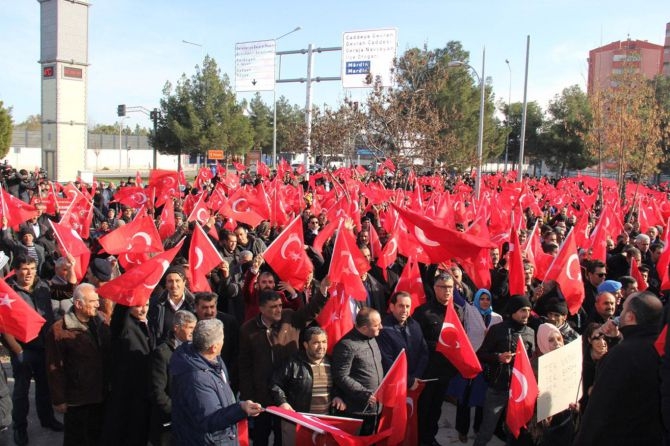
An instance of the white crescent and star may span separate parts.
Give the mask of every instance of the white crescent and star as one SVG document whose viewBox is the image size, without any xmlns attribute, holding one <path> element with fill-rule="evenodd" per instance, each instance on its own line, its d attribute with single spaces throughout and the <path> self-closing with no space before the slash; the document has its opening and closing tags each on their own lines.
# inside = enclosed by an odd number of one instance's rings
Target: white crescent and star
<svg viewBox="0 0 670 446">
<path fill-rule="evenodd" d="M 240 213 L 242 212 L 246 212 L 249 210 L 249 206 L 247 205 L 243 210 L 239 210 L 238 207 L 238 203 L 243 202 L 248 202 L 248 200 L 244 198 L 240 198 L 240 199 L 235 200 L 231 206 L 233 211 L 236 212 Z"/>
<path fill-rule="evenodd" d="M 302 247 L 302 244 L 297 234 L 290 234 L 286 241 L 282 245 L 280 252 L 281 257 L 288 260 L 286 253 L 286 251 L 292 243 L 297 244 L 297 250 L 289 250 L 288 256 L 289 256 L 291 260 L 298 260 L 302 257 L 300 252 L 299 252 Z"/>
<path fill-rule="evenodd" d="M 12 299 L 5 293 L 3 293 L 0 298 L 0 306 L 7 306 L 12 309 L 12 305 L 11 305 L 15 300 L 16 299 Z"/>
<path fill-rule="evenodd" d="M 513 367 L 513 377 L 517 379 L 521 387 L 521 391 L 519 397 L 514 400 L 517 403 L 521 402 L 526 399 L 528 391 L 528 383 L 526 378 L 520 371 Z M 514 398 L 511 392 L 512 392 L 510 387 L 510 398 Z"/>
<path fill-rule="evenodd" d="M 196 218 L 198 221 L 199 222 L 203 223 L 207 221 L 209 217 L 207 214 L 207 210 L 204 208 L 200 208 L 196 213 Z M 200 214 L 203 212 L 205 213 L 204 217 Z"/>
<path fill-rule="evenodd" d="M 442 335 L 445 329 L 453 329 L 455 330 L 456 328 L 454 324 L 448 322 L 444 322 L 442 326 L 442 329 L 440 334 L 438 338 L 438 342 L 444 346 L 448 348 L 456 348 L 456 349 L 460 348 L 460 345 L 458 341 L 453 346 L 448 344 L 444 342 Z"/>
<path fill-rule="evenodd" d="M 134 234 L 131 238 L 131 239 L 134 243 L 134 240 L 138 237 L 142 239 L 143 239 L 144 243 L 147 247 L 151 245 L 151 237 L 145 232 L 141 231 Z"/>
</svg>

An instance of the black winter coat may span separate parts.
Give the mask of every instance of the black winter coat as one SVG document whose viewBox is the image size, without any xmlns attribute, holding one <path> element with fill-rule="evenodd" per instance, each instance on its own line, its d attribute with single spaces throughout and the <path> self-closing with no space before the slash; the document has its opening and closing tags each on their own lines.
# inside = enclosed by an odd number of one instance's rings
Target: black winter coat
<svg viewBox="0 0 670 446">
<path fill-rule="evenodd" d="M 580 424 L 580 429 L 574 442 L 574 446 L 603 444 L 608 446 L 625 445 L 661 445 L 663 440 L 663 428 L 661 418 L 659 381 L 660 359 L 654 345 L 659 330 L 655 327 L 635 326 L 622 327 L 623 340 L 602 359 L 596 371 L 596 378 L 585 413 Z"/>
<path fill-rule="evenodd" d="M 274 403 L 278 406 L 285 403 L 289 403 L 295 411 L 302 412 L 310 412 L 313 384 L 313 373 L 305 352 L 301 350 L 292 357 L 281 364 L 274 372 L 272 378 L 271 392 Z M 328 390 L 331 401 L 334 396 L 332 388 Z M 330 363 L 329 359 L 325 357 L 324 361 Z"/>
</svg>

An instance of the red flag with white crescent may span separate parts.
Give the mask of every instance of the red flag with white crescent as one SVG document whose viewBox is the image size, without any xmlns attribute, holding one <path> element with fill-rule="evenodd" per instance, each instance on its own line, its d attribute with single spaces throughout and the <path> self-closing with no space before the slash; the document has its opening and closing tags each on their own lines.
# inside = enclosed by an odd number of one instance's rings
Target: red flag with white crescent
<svg viewBox="0 0 670 446">
<path fill-rule="evenodd" d="M 471 379 L 482 371 L 481 365 L 458 316 L 452 302 L 450 302 L 447 309 L 441 331 L 436 346 L 436 351 L 440 352 L 450 361 L 463 377 Z"/>
<path fill-rule="evenodd" d="M 303 232 L 302 219 L 300 215 L 290 223 L 270 245 L 264 253 L 263 256 L 268 265 L 275 271 L 281 280 L 287 282 L 298 291 L 303 290 L 307 281 L 309 274 L 313 272 L 314 267 L 305 250 L 305 246 Z"/>
<path fill-rule="evenodd" d="M 539 394 L 538 385 L 529 360 L 522 338 L 519 336 L 515 355 L 509 394 L 506 418 L 506 422 L 514 437 L 518 438 L 521 428 L 526 426 L 533 416 L 537 399 Z"/>
<path fill-rule="evenodd" d="M 569 308 L 570 314 L 576 314 L 582 304 L 585 297 L 585 292 L 582 280 L 581 268 L 574 238 L 574 232 L 570 231 L 553 263 L 550 267 L 543 281 L 550 280 L 555 280 L 559 286 Z"/>
<path fill-rule="evenodd" d="M 197 292 L 202 291 L 211 292 L 211 288 L 207 279 L 207 274 L 223 262 L 223 259 L 220 253 L 215 247 L 202 228 L 198 223 L 195 223 L 195 227 L 193 232 L 189 249 L 189 268 L 191 273 L 190 288 L 191 292 Z"/>
</svg>

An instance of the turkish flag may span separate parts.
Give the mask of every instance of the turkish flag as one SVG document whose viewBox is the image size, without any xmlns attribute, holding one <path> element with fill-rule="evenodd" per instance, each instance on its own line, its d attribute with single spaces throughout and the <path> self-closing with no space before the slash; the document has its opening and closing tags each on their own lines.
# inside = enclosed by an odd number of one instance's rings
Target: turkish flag
<svg viewBox="0 0 670 446">
<path fill-rule="evenodd" d="M 403 270 L 395 288 L 394 292 L 402 291 L 407 292 L 410 294 L 412 302 L 411 307 L 412 312 L 421 305 L 426 302 L 425 292 L 421 278 L 420 272 L 418 267 L 418 263 L 414 258 L 409 258 Z"/>
<path fill-rule="evenodd" d="M 491 267 L 490 248 L 481 248 L 479 254 L 474 258 L 456 258 L 463 269 L 477 287 L 480 288 L 490 289 L 491 285 L 491 276 L 490 269 Z"/>
<path fill-rule="evenodd" d="M 270 171 L 267 165 L 261 161 L 257 161 L 257 175 L 263 177 L 268 178 L 270 175 Z"/>
<path fill-rule="evenodd" d="M 666 323 L 663 327 L 657 338 L 654 343 L 654 347 L 659 355 L 660 357 L 664 357 L 665 353 L 665 348 L 668 329 L 668 324 Z"/>
<path fill-rule="evenodd" d="M 260 224 L 265 218 L 256 211 L 257 205 L 257 198 L 252 195 L 249 190 L 241 188 L 235 191 L 223 205 L 220 209 L 221 213 L 232 218 L 237 221 L 247 224 L 254 228 Z"/>
<path fill-rule="evenodd" d="M 109 254 L 135 253 L 154 252 L 161 252 L 163 249 L 160 236 L 151 217 L 144 213 L 140 213 L 131 222 L 112 231 L 99 239 L 99 242 L 105 252 Z"/>
<path fill-rule="evenodd" d="M 90 259 L 91 252 L 87 245 L 81 238 L 79 234 L 73 229 L 62 225 L 51 220 L 49 220 L 55 235 L 61 253 L 66 256 L 69 254 L 75 258 L 75 274 L 78 281 L 82 281 L 85 276 Z"/>
<path fill-rule="evenodd" d="M 395 235 L 391 235 L 388 239 L 386 243 L 382 249 L 376 263 L 381 269 L 383 275 L 385 279 L 389 279 L 388 278 L 387 268 L 395 262 L 397 258 L 398 250 L 398 244 Z"/>
<path fill-rule="evenodd" d="M 390 431 L 391 435 L 382 443 L 389 446 L 401 444 L 404 440 L 407 426 L 407 407 L 406 403 L 407 397 L 407 359 L 405 349 L 402 349 L 398 356 L 384 377 L 379 387 L 374 394 L 379 404 L 383 406 L 379 421 L 378 432 Z"/>
<path fill-rule="evenodd" d="M 648 287 L 648 285 L 641 273 L 638 267 L 637 261 L 636 261 L 635 257 L 632 257 L 631 262 L 630 271 L 630 275 L 635 278 L 637 283 L 638 291 L 645 291 Z"/>
<path fill-rule="evenodd" d="M 369 225 L 369 236 L 370 243 L 371 259 L 377 259 L 381 254 L 382 250 L 382 246 L 377 232 L 374 225 Z"/>
<path fill-rule="evenodd" d="M 203 191 L 199 196 L 197 201 L 189 215 L 187 219 L 188 222 L 196 221 L 202 225 L 206 225 L 211 215 L 206 205 L 204 200 L 206 195 Z"/>
<path fill-rule="evenodd" d="M 574 232 L 570 231 L 554 261 L 547 272 L 543 281 L 550 280 L 555 280 L 559 286 L 569 308 L 570 314 L 576 314 L 583 302 L 585 295 L 584 286 L 582 281 L 581 268 L 574 239 Z"/>
<path fill-rule="evenodd" d="M 143 263 L 151 258 L 150 254 L 146 252 L 138 253 L 122 253 L 117 256 L 120 264 L 124 271 L 127 271 Z"/>
<path fill-rule="evenodd" d="M 522 249 L 519 240 L 517 230 L 513 224 L 510 232 L 509 253 L 509 295 L 524 295 L 526 290 L 525 283 L 525 277 L 522 257 L 521 253 Z"/>
<path fill-rule="evenodd" d="M 394 172 L 396 171 L 396 168 L 394 164 L 391 159 L 387 159 L 383 162 L 383 166 L 389 170 L 389 171 Z"/>
<path fill-rule="evenodd" d="M 657 262 L 656 266 L 659 277 L 661 281 L 661 285 L 660 289 L 665 290 L 670 289 L 670 278 L 668 272 L 670 264 L 670 218 L 669 218 L 665 227 L 666 229 L 663 233 L 664 243 L 664 247 L 662 252 Z"/>
<path fill-rule="evenodd" d="M 37 337 L 43 325 L 46 321 L 3 280 L 0 277 L 0 332 L 9 334 L 21 341 L 26 343 L 31 341 Z"/>
<path fill-rule="evenodd" d="M 149 198 L 145 189 L 141 187 L 127 186 L 118 189 L 115 193 L 112 201 L 137 209 L 147 204 L 148 204 Z"/>
<path fill-rule="evenodd" d="M 319 446 L 339 446 L 340 443 L 331 435 L 327 433 L 321 434 L 317 433 L 306 427 L 296 424 L 296 429 L 295 444 L 300 445 L 307 445 L 311 444 Z M 360 429 L 363 421 L 359 419 L 318 414 L 312 414 L 304 413 L 304 416 L 324 422 L 335 428 L 352 435 L 356 435 Z M 343 444 L 349 444 L 348 442 Z"/>
<path fill-rule="evenodd" d="M 302 291 L 309 275 L 314 269 L 313 265 L 306 252 L 305 247 L 301 217 L 298 216 L 288 225 L 270 245 L 263 254 L 264 259 L 272 269 L 276 272 L 280 279 L 288 283 L 298 291 Z"/>
<path fill-rule="evenodd" d="M 244 164 L 237 162 L 236 163 L 234 160 L 233 165 L 236 171 L 240 172 L 244 172 L 246 170 L 246 166 Z"/>
<path fill-rule="evenodd" d="M 22 201 L 10 194 L 0 187 L 1 192 L 0 199 L 2 200 L 1 205 L 1 213 L 3 217 L 7 218 L 9 227 L 17 229 L 20 224 L 34 217 L 37 212 L 34 206 Z"/>
<path fill-rule="evenodd" d="M 339 219 L 336 221 L 329 221 L 326 226 L 321 229 L 314 239 L 312 246 L 314 250 L 321 254 L 322 253 L 323 246 L 327 240 L 331 238 L 339 226 L 340 221 Z"/>
<path fill-rule="evenodd" d="M 211 293 L 211 290 L 206 275 L 223 262 L 223 259 L 219 251 L 217 250 L 200 225 L 196 222 L 189 248 L 189 267 L 191 275 L 190 288 L 192 292 L 206 291 Z"/>
<path fill-rule="evenodd" d="M 93 214 L 93 204 L 73 186 L 70 190 L 71 194 L 74 198 L 62 216 L 60 222 L 65 226 L 73 228 L 80 234 L 83 239 L 87 239 L 90 234 L 90 230 Z"/>
<path fill-rule="evenodd" d="M 174 200 L 171 199 L 166 201 L 164 205 L 160 216 L 158 232 L 160 237 L 163 241 L 174 234 L 176 230 L 176 224 L 174 210 Z"/>
<path fill-rule="evenodd" d="M 409 389 L 407 391 L 407 426 L 405 435 L 405 439 L 403 443 L 404 446 L 417 446 L 419 442 L 418 421 L 418 401 L 421 394 L 425 387 L 426 382 L 419 379 L 417 387 L 413 390 Z"/>
<path fill-rule="evenodd" d="M 436 350 L 443 354 L 454 366 L 462 376 L 468 379 L 472 379 L 482 371 L 482 367 L 459 319 L 452 302 L 450 302 L 447 309 L 439 338 L 436 346 Z"/>
<path fill-rule="evenodd" d="M 361 437 L 355 436 L 342 429 L 337 428 L 331 424 L 327 418 L 316 417 L 311 414 L 307 414 L 293 411 L 274 406 L 268 406 L 265 411 L 297 424 L 319 434 L 326 434 L 331 435 L 338 445 L 348 445 L 355 446 L 372 445 L 389 436 L 389 432 L 385 432 L 373 435 Z"/>
<path fill-rule="evenodd" d="M 497 247 L 491 241 L 469 234 L 446 228 L 440 227 L 428 219 L 411 211 L 392 205 L 398 212 L 400 218 L 399 223 L 401 225 L 400 230 L 405 230 L 410 233 L 425 252 L 430 258 L 432 263 L 439 263 L 453 257 L 466 258 L 477 258 L 482 248 L 492 248 Z"/>
<path fill-rule="evenodd" d="M 211 170 L 207 167 L 201 167 L 198 173 L 194 182 L 194 188 L 201 188 L 207 181 L 211 181 L 214 176 Z"/>
<path fill-rule="evenodd" d="M 533 416 L 536 402 L 539 392 L 536 380 L 522 339 L 519 335 L 514 362 L 513 371 L 510 387 L 506 418 L 506 422 L 514 437 L 518 438 L 521 428 L 526 426 Z"/>
<path fill-rule="evenodd" d="M 237 435 L 239 446 L 250 446 L 249 437 L 248 419 L 244 418 L 237 423 Z"/>
<path fill-rule="evenodd" d="M 183 238 L 175 247 L 169 250 L 158 254 L 141 264 L 127 271 L 118 277 L 103 285 L 97 290 L 99 295 L 103 297 L 123 305 L 130 306 L 135 306 L 144 305 L 148 300 L 152 292 L 159 282 L 172 261 L 181 248 L 183 243 Z"/>
<path fill-rule="evenodd" d="M 156 191 L 156 201 L 155 206 L 158 207 L 162 206 L 167 200 L 180 196 L 180 191 L 179 187 L 180 183 L 180 176 L 178 172 L 174 171 L 157 169 L 153 169 L 150 173 L 148 187 L 154 187 Z"/>
<path fill-rule="evenodd" d="M 338 284 L 330 289 L 330 297 L 323 308 L 316 317 L 316 321 L 321 328 L 326 331 L 329 340 L 327 354 L 332 354 L 334 346 L 341 338 L 353 328 L 353 315 L 350 306 L 350 296 L 346 293 L 342 284 Z"/>
<path fill-rule="evenodd" d="M 360 277 L 371 268 L 369 263 L 357 247 L 352 231 L 344 227 L 344 225 L 341 221 L 335 241 L 328 276 L 333 284 L 338 283 L 343 284 L 346 293 L 358 300 L 367 301 L 367 293 Z"/>
</svg>

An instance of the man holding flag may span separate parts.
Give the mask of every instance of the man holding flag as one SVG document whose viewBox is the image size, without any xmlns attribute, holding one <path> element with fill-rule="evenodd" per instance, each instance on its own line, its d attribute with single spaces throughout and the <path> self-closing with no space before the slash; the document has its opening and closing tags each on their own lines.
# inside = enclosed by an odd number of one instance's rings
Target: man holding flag
<svg viewBox="0 0 670 446">
<path fill-rule="evenodd" d="M 491 327 L 487 333 L 483 343 L 478 352 L 478 356 L 481 362 L 487 364 L 490 369 L 489 387 L 486 394 L 486 399 L 483 411 L 483 418 L 474 445 L 481 446 L 485 445 L 491 440 L 500 417 L 508 402 L 509 393 L 517 346 L 520 338 L 523 342 L 528 356 L 532 356 L 535 346 L 535 337 L 534 330 L 527 326 L 531 310 L 531 302 L 523 295 L 512 295 L 507 305 L 507 313 L 510 317 L 502 322 Z"/>
</svg>

